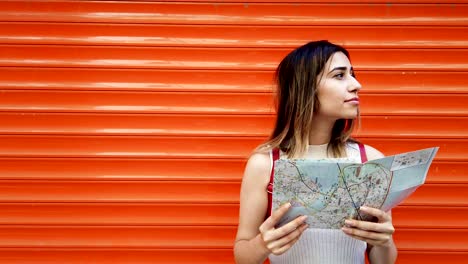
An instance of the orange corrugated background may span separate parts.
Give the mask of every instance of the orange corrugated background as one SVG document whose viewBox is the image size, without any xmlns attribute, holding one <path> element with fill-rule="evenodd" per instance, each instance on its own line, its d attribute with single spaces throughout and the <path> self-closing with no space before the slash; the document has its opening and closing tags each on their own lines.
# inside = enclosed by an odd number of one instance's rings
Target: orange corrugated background
<svg viewBox="0 0 468 264">
<path fill-rule="evenodd" d="M 194 1 L 189 2 L 123 1 L 0 1 L 0 263 L 170 263 L 233 263 L 232 246 L 236 230 L 240 184 L 244 163 L 251 150 L 266 137 L 272 126 L 272 72 L 282 57 L 295 47 L 310 40 L 327 39 L 347 46 L 362 86 L 362 129 L 355 135 L 388 155 L 433 146 L 441 146 L 426 183 L 394 211 L 395 238 L 399 251 L 399 263 L 463 263 L 468 257 L 468 1 L 456 0 L 440 4 L 431 0 L 386 1 L 382 0 L 357 1 L 337 0 L 332 3 L 316 1 L 257 1 L 250 3 L 243 1 Z"/>
</svg>

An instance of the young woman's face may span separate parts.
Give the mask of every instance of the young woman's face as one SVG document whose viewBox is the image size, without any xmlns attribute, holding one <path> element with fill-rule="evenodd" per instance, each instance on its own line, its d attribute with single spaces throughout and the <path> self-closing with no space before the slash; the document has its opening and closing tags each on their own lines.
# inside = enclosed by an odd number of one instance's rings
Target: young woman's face
<svg viewBox="0 0 468 264">
<path fill-rule="evenodd" d="M 354 77 L 354 73 L 350 62 L 344 53 L 338 52 L 333 54 L 327 62 L 322 72 L 319 76 L 319 82 L 317 88 L 317 94 L 320 106 L 316 115 L 336 120 L 339 119 L 352 119 L 358 116 L 359 105 L 358 92 L 361 88 L 360 84 Z"/>
</svg>

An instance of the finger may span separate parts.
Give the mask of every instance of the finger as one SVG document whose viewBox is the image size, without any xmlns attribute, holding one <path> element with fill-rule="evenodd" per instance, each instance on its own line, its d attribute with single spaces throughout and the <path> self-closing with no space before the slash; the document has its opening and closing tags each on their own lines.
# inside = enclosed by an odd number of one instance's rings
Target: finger
<svg viewBox="0 0 468 264">
<path fill-rule="evenodd" d="M 267 218 L 259 228 L 262 233 L 273 228 L 280 219 L 284 216 L 291 206 L 291 205 L 289 202 L 283 205 L 273 212 L 272 212 L 271 216 Z"/>
<path fill-rule="evenodd" d="M 307 217 L 308 216 L 300 216 L 295 219 L 287 224 L 277 229 L 276 229 L 269 230 L 269 232 L 265 232 L 263 236 L 264 241 L 268 242 L 277 240 L 285 236 L 299 228 L 302 224 L 303 225 Z"/>
<path fill-rule="evenodd" d="M 367 238 L 355 235 L 353 235 L 347 234 L 351 237 L 365 242 L 372 245 L 379 245 L 383 243 L 381 241 Z"/>
<path fill-rule="evenodd" d="M 303 224 L 295 230 L 284 236 L 279 238 L 275 241 L 269 244 L 272 249 L 275 248 L 280 248 L 294 240 L 300 237 L 303 232 L 307 229 L 308 225 L 304 223 L 305 224 Z"/>
<path fill-rule="evenodd" d="M 391 236 L 389 239 L 385 240 L 377 240 L 368 238 L 355 235 L 347 235 L 349 236 L 359 240 L 364 241 L 369 244 L 375 246 L 379 246 L 387 244 L 391 241 Z"/>
<path fill-rule="evenodd" d="M 291 248 L 293 244 L 291 243 L 292 244 L 287 244 L 282 247 L 281 248 L 272 250 L 272 253 L 276 255 L 280 255 L 282 254 Z"/>
<path fill-rule="evenodd" d="M 279 248 L 273 250 L 272 252 L 277 255 L 283 254 L 285 252 L 291 248 L 299 239 L 303 231 L 307 229 L 307 227 L 305 227 L 299 235 L 300 236 L 298 236 L 289 242 L 285 244 Z"/>
<path fill-rule="evenodd" d="M 285 225 L 273 231 L 275 237 L 279 238 L 284 236 L 292 232 L 297 229 L 302 225 L 303 225 L 307 218 L 307 216 L 299 216 Z"/>
<path fill-rule="evenodd" d="M 366 221 L 362 221 L 351 219 L 347 219 L 346 221 L 345 219 L 345 223 L 348 227 L 352 227 L 357 228 L 363 230 L 372 231 L 382 233 L 386 233 L 393 234 L 394 230 L 393 226 L 385 224 L 379 223 L 375 223 Z"/>
<path fill-rule="evenodd" d="M 380 209 L 363 206 L 361 206 L 359 210 L 370 215 L 374 216 L 378 218 L 379 222 L 384 222 L 391 221 L 391 216 Z"/>
<path fill-rule="evenodd" d="M 342 230 L 344 232 L 349 235 L 357 236 L 362 237 L 366 239 L 376 240 L 380 241 L 384 241 L 388 240 L 391 236 L 390 234 L 384 233 L 380 233 L 362 230 L 354 228 L 343 227 Z"/>
</svg>

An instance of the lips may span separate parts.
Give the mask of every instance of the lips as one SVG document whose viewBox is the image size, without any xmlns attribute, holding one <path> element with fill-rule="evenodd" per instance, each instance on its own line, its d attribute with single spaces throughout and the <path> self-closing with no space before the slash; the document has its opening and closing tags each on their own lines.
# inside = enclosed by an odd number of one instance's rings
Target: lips
<svg viewBox="0 0 468 264">
<path fill-rule="evenodd" d="M 350 99 L 344 101 L 346 102 L 359 102 L 359 98 L 355 97 L 356 98 L 352 98 Z"/>
</svg>

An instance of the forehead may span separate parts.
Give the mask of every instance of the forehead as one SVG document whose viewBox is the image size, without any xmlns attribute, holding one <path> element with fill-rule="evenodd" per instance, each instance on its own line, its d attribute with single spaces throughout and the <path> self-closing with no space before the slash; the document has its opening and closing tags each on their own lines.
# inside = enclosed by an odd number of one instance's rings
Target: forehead
<svg viewBox="0 0 468 264">
<path fill-rule="evenodd" d="M 351 66 L 351 64 L 348 58 L 344 53 L 340 52 L 336 52 L 330 57 L 325 66 L 326 69 L 331 70 L 337 67 L 345 67 L 350 68 Z"/>
</svg>

